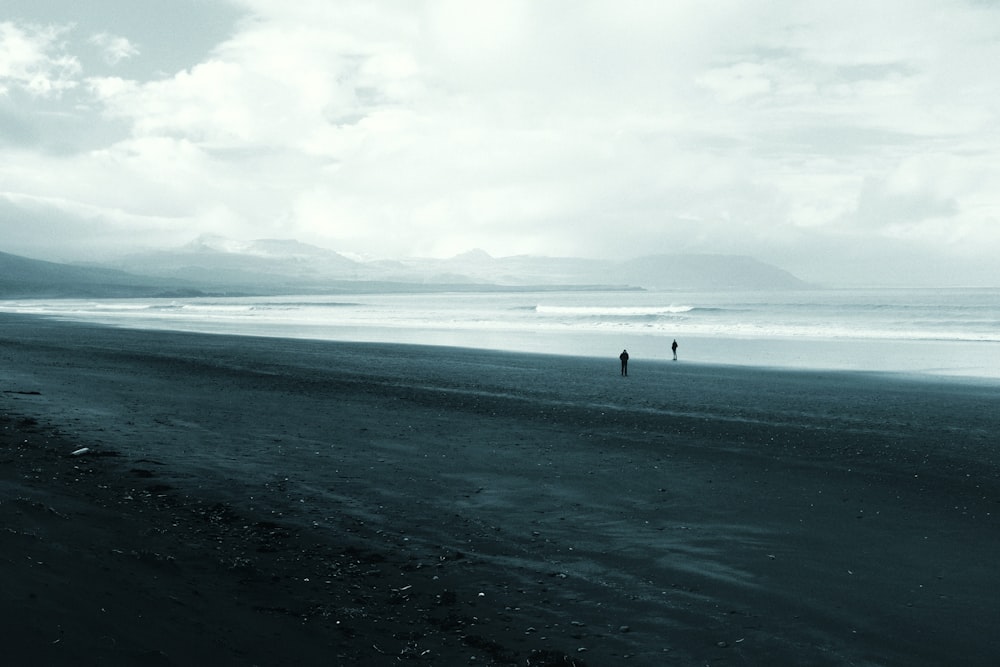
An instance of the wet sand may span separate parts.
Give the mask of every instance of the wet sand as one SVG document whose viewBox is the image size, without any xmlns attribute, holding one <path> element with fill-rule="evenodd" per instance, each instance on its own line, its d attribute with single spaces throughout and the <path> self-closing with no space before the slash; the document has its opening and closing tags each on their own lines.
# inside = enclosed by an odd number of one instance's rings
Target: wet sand
<svg viewBox="0 0 1000 667">
<path fill-rule="evenodd" d="M 1000 388 L 996 383 L 728 367 L 631 359 L 628 378 L 619 377 L 616 349 L 605 360 L 454 349 L 131 331 L 0 315 L 0 555 L 6 664 L 143 665 L 415 664 L 622 665 L 704 664 L 885 665 L 998 664 L 1000 513 Z"/>
</svg>

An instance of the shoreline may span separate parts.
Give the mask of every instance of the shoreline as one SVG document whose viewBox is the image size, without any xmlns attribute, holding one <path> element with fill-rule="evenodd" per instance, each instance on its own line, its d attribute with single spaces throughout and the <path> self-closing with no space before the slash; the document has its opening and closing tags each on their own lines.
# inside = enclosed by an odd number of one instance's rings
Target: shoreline
<svg viewBox="0 0 1000 667">
<path fill-rule="evenodd" d="M 522 313 L 544 307 L 542 295 L 536 294 L 539 302 L 507 299 L 486 307 L 480 302 L 411 303 L 383 295 L 373 301 L 341 295 L 347 301 L 311 300 L 293 296 L 279 302 L 235 299 L 203 304 L 170 301 L 77 302 L 57 300 L 33 312 L 29 306 L 24 314 L 145 330 L 180 331 L 283 339 L 423 345 L 600 358 L 626 347 L 642 360 L 670 360 L 670 340 L 680 338 L 680 361 L 760 368 L 894 372 L 946 377 L 968 377 L 1000 380 L 1000 355 L 993 353 L 998 345 L 995 332 L 983 330 L 984 320 L 968 315 L 968 332 L 910 322 L 914 330 L 900 329 L 897 322 L 868 322 L 857 312 L 838 324 L 836 316 L 828 328 L 804 325 L 805 312 L 785 322 L 780 315 L 764 312 L 761 328 L 754 325 L 757 314 L 723 300 L 720 312 L 729 313 L 720 328 L 711 329 L 711 315 L 688 327 L 683 316 L 672 329 L 662 322 L 650 328 L 642 325 L 626 326 L 612 317 L 597 327 L 586 318 L 572 325 L 551 314 L 538 320 L 521 318 Z M 691 294 L 691 303 L 705 303 L 710 313 L 719 294 Z M 655 299 L 636 304 L 638 311 L 656 310 L 663 302 Z M 448 325 L 436 327 L 424 310 L 433 308 Z M 808 322 L 825 322 L 830 313 L 820 308 Z M 602 307 L 614 314 L 620 305 L 606 303 Z M 574 306 L 554 306 L 575 315 Z M 843 304 L 833 298 L 834 316 Z M 751 296 L 748 308 L 760 306 Z M 975 308 L 990 307 L 976 300 Z M 919 301 L 917 308 L 934 308 Z M 770 315 L 778 319 L 768 325 Z"/>
<path fill-rule="evenodd" d="M 190 650 L 214 656 L 220 664 L 279 664 L 291 657 L 264 639 L 277 636 L 299 664 L 328 664 L 330 658 L 395 665 L 401 657 L 436 664 L 656 664 L 694 661 L 805 664 L 991 664 L 998 656 L 988 637 L 1000 616 L 994 605 L 1000 472 L 994 446 L 1000 403 L 994 385 L 972 381 L 670 363 L 630 365 L 630 378 L 617 377 L 617 361 L 472 350 L 155 332 L 0 316 L 0 403 L 5 437 L 2 464 L 5 566 L 14 582 L 4 605 L 15 656 L 49 656 L 51 662 L 183 664 Z"/>
</svg>

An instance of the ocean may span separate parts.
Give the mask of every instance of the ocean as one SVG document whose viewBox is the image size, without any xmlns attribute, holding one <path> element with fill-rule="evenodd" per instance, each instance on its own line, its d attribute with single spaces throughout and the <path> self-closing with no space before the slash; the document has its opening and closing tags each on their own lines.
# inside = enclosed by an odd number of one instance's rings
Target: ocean
<svg viewBox="0 0 1000 667">
<path fill-rule="evenodd" d="M 407 294 L 351 294 L 262 297 L 135 299 L 53 299 L 0 301 L 0 312 L 14 312 L 133 328 L 348 341 L 441 345 L 537 353 L 606 357 L 615 364 L 621 349 L 629 349 L 631 373 L 641 372 L 642 363 L 672 363 L 671 341 L 678 340 L 680 362 L 1000 378 L 1000 290 L 968 289 L 834 289 L 767 292 L 568 291 L 455 292 Z"/>
</svg>

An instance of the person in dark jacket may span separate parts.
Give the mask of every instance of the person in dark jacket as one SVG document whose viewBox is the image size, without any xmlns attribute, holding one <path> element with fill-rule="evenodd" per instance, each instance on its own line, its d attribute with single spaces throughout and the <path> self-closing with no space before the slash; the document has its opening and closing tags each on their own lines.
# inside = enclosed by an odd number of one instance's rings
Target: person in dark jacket
<svg viewBox="0 0 1000 667">
<path fill-rule="evenodd" d="M 622 353 L 618 356 L 621 362 L 621 376 L 628 376 L 627 366 L 628 366 L 629 355 L 627 351 L 623 349 Z"/>
</svg>

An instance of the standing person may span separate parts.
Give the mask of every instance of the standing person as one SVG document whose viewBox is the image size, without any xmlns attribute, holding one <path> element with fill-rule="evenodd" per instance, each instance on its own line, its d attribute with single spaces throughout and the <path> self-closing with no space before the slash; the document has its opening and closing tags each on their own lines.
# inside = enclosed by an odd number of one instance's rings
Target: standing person
<svg viewBox="0 0 1000 667">
<path fill-rule="evenodd" d="M 622 353 L 618 356 L 621 362 L 621 376 L 627 376 L 628 374 L 627 370 L 629 355 L 626 349 L 623 349 Z"/>
<path fill-rule="evenodd" d="M 673 354 L 673 360 L 676 361 L 677 359 L 677 354 L 678 344 L 675 338 L 672 343 L 671 347 Z"/>
</svg>

